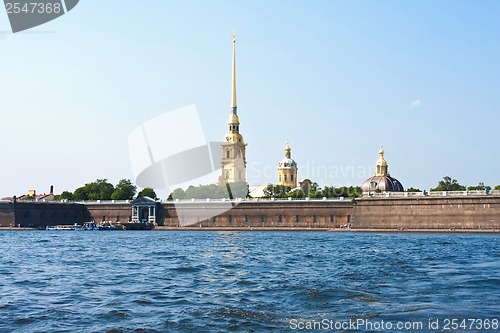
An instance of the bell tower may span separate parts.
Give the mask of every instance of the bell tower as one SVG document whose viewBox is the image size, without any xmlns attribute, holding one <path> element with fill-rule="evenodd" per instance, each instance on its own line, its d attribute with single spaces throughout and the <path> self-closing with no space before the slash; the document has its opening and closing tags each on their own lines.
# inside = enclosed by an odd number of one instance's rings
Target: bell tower
<svg viewBox="0 0 500 333">
<path fill-rule="evenodd" d="M 291 148 L 288 143 L 284 149 L 285 154 L 285 158 L 278 163 L 278 185 L 287 186 L 293 189 L 297 187 L 297 164 L 291 157 Z"/>
<path fill-rule="evenodd" d="M 228 122 L 228 131 L 221 146 L 222 150 L 221 168 L 222 172 L 219 181 L 220 184 L 227 183 L 242 182 L 246 182 L 246 145 L 239 131 L 240 122 L 237 113 L 236 84 L 236 34 L 231 34 L 233 46 L 232 51 L 232 78 L 231 101 L 231 111 Z"/>
</svg>

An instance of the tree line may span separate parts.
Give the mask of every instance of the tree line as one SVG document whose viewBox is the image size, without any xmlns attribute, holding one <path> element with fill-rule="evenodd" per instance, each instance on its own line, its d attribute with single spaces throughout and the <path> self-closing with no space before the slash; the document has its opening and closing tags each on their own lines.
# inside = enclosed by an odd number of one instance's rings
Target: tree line
<svg viewBox="0 0 500 333">
<path fill-rule="evenodd" d="M 84 201 L 109 200 L 131 200 L 135 197 L 147 196 L 157 200 L 157 196 L 155 192 L 152 188 L 145 188 L 138 193 L 137 192 L 137 186 L 132 183 L 129 179 L 122 179 L 115 186 L 106 179 L 97 179 L 97 180 L 86 184 L 78 188 L 74 192 L 66 191 L 63 192 L 59 195 L 55 196 L 55 200 Z"/>
<path fill-rule="evenodd" d="M 190 186 L 185 190 L 178 188 L 173 191 L 169 196 L 167 200 L 173 200 L 180 199 L 178 200 L 189 199 L 220 199 L 227 198 L 231 199 L 242 198 L 247 198 L 249 195 L 249 190 L 247 182 L 235 182 L 237 183 L 225 184 L 214 184 L 194 186 Z"/>
<path fill-rule="evenodd" d="M 85 201 L 108 200 L 131 200 L 137 197 L 145 196 L 156 199 L 158 198 L 153 188 L 145 188 L 137 193 L 137 186 L 132 183 L 129 179 L 122 179 L 115 185 L 111 184 L 107 179 L 98 179 L 78 188 L 73 192 L 65 191 L 60 194 L 55 196 L 54 200 Z M 349 198 L 355 198 L 362 195 L 362 189 L 358 186 L 341 187 L 327 186 L 321 189 L 315 181 L 311 186 L 307 193 L 302 189 L 293 189 L 287 186 L 268 184 L 264 190 L 264 198 L 324 198 L 338 198 L 342 197 Z M 248 185 L 246 182 L 235 183 L 222 185 L 218 184 L 191 186 L 184 190 L 181 188 L 174 190 L 169 196 L 167 200 L 184 199 L 204 199 L 208 198 L 215 199 L 230 198 L 230 199 L 250 197 Z M 481 182 L 476 186 L 471 186 L 467 187 L 460 184 L 456 179 L 446 176 L 430 191 L 454 191 L 477 190 L 490 190 L 493 188 Z M 422 192 L 421 189 L 410 187 L 405 190 L 408 192 Z M 493 190 L 500 190 L 500 185 L 496 185 Z"/>
<path fill-rule="evenodd" d="M 460 184 L 457 180 L 450 177 L 450 176 L 446 176 L 440 181 L 436 187 L 430 189 L 430 191 L 450 191 L 483 190 L 491 190 L 493 187 L 486 185 L 482 182 L 475 186 L 470 186 L 466 187 L 466 186 Z M 420 189 L 410 187 L 406 190 L 409 192 L 421 192 Z M 500 185 L 496 185 L 493 190 L 500 190 Z"/>
</svg>

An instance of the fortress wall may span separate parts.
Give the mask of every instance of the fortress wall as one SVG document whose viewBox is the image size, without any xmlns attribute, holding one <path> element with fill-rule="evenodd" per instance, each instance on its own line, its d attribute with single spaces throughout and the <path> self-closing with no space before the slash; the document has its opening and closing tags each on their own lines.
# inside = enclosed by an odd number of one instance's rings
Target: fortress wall
<svg viewBox="0 0 500 333">
<path fill-rule="evenodd" d="M 431 197 L 407 198 L 367 198 L 357 199 L 354 206 L 352 228 L 385 229 L 448 229 L 452 228 L 459 229 L 500 229 L 500 196 L 483 196 Z"/>
<path fill-rule="evenodd" d="M 349 201 L 267 201 L 253 202 L 240 202 L 230 210 L 220 213 L 228 203 L 210 202 L 202 202 L 168 203 L 162 205 L 163 225 L 171 227 L 180 227 L 179 220 L 177 213 L 183 214 L 183 222 L 187 222 L 187 226 L 210 227 L 241 227 L 290 228 L 332 228 L 347 224 L 352 214 L 353 203 Z M 204 216 L 214 216 L 197 223 Z"/>
<path fill-rule="evenodd" d="M 104 221 L 110 221 L 114 223 L 119 222 L 128 222 L 131 218 L 132 212 L 132 208 L 130 204 L 126 203 L 100 204 L 98 203 L 92 203 L 88 204 L 85 204 L 85 213 L 83 222 L 94 221 L 98 223 Z"/>
<path fill-rule="evenodd" d="M 10 205 L 14 206 L 15 214 L 15 225 L 19 225 L 22 227 L 34 227 L 32 228 L 44 227 L 47 225 L 73 225 L 76 223 L 81 223 L 84 215 L 84 208 L 82 204 L 68 203 L 58 203 L 36 202 L 19 202 Z"/>
<path fill-rule="evenodd" d="M 323 228 L 327 229 L 338 228 L 350 222 L 353 229 L 436 229 L 447 230 L 451 228 L 473 230 L 484 229 L 489 230 L 493 229 L 500 230 L 500 196 L 488 195 L 484 196 L 386 198 L 361 198 L 353 201 L 251 201 L 238 203 L 230 210 L 220 213 L 230 202 L 206 202 L 162 203 L 157 214 L 157 221 L 160 226 L 180 227 L 177 212 L 181 211 L 188 226 L 220 228 L 228 227 L 269 228 Z M 105 220 L 114 222 L 118 221 L 127 222 L 131 215 L 131 205 L 126 203 L 100 204 L 95 203 L 89 204 L 32 202 L 2 203 L 0 205 L 0 227 L 20 226 L 25 227 L 44 227 L 48 225 L 81 223 L 92 220 L 98 222 Z M 210 217 L 198 222 L 200 216 Z"/>
<path fill-rule="evenodd" d="M 15 225 L 15 221 L 14 206 L 12 203 L 8 202 L 1 202 L 0 205 L 0 227 L 10 227 Z"/>
</svg>

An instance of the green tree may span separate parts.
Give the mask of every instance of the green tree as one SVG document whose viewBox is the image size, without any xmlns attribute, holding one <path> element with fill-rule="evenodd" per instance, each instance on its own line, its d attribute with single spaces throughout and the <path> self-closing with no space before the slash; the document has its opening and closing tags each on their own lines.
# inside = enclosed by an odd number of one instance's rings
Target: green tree
<svg viewBox="0 0 500 333">
<path fill-rule="evenodd" d="M 300 199 L 305 197 L 304 191 L 300 189 L 296 189 L 288 193 L 288 197 L 299 199 Z"/>
<path fill-rule="evenodd" d="M 249 188 L 247 183 L 245 182 L 234 182 L 236 183 L 226 184 L 226 189 L 229 194 L 231 199 L 242 198 L 247 198 L 249 195 Z"/>
<path fill-rule="evenodd" d="M 494 188 L 494 190 L 499 191 L 500 189 L 500 185 L 496 185 Z"/>
<path fill-rule="evenodd" d="M 75 198 L 75 197 L 72 192 L 66 191 L 65 191 L 58 195 L 56 195 L 54 196 L 54 200 L 58 201 L 63 200 L 73 201 Z"/>
<path fill-rule="evenodd" d="M 157 199 L 157 195 L 154 190 L 153 188 L 147 187 L 143 189 L 138 193 L 137 197 L 148 197 L 156 200 Z"/>
<path fill-rule="evenodd" d="M 173 200 L 178 199 L 180 200 L 188 198 L 186 197 L 186 193 L 185 192 L 182 188 L 178 188 L 171 192 L 167 200 Z"/>
<path fill-rule="evenodd" d="M 409 189 L 408 187 L 406 191 L 409 192 L 422 192 L 420 189 L 411 187 Z"/>
<path fill-rule="evenodd" d="M 288 193 L 291 191 L 291 187 L 288 186 L 278 185 L 269 184 L 264 190 L 264 198 L 284 198 L 288 197 Z"/>
<path fill-rule="evenodd" d="M 88 183 L 81 187 L 76 189 L 74 193 L 74 200 L 78 201 L 95 200 L 110 200 L 111 196 L 114 191 L 114 186 L 107 181 L 107 179 L 98 179 L 94 182 Z"/>
<path fill-rule="evenodd" d="M 446 176 L 442 178 L 444 179 L 440 181 L 439 180 L 438 186 L 435 188 L 431 189 L 431 191 L 464 191 L 466 190 L 465 186 L 459 184 L 457 180 L 452 178 L 448 176 Z"/>
<path fill-rule="evenodd" d="M 317 182 L 313 182 L 311 185 L 311 187 L 310 191 L 308 195 L 308 197 L 313 198 L 319 198 L 323 197 L 323 196 L 321 192 L 322 191 Z"/>
<path fill-rule="evenodd" d="M 485 186 L 483 182 L 481 182 L 476 186 L 472 186 L 468 187 L 468 190 L 481 190 L 479 191 L 489 190 L 487 191 L 491 190 L 491 186 Z"/>
<path fill-rule="evenodd" d="M 119 182 L 114 189 L 114 190 L 111 195 L 111 199 L 116 200 L 131 200 L 135 196 L 137 188 L 130 180 L 126 179 L 123 179 L 119 181 Z"/>
</svg>

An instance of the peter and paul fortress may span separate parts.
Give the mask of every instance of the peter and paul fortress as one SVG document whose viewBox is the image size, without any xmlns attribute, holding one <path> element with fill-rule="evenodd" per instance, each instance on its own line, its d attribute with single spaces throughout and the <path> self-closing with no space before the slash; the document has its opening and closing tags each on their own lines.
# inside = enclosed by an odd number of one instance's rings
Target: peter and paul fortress
<svg viewBox="0 0 500 333">
<path fill-rule="evenodd" d="M 362 197 L 351 199 L 304 198 L 303 200 L 263 199 L 252 194 L 252 198 L 238 197 L 231 201 L 229 209 L 225 210 L 228 198 L 215 200 L 209 198 L 179 202 L 139 198 L 133 201 L 79 202 L 32 201 L 28 202 L 14 200 L 0 201 L 0 228 L 45 228 L 46 224 L 81 225 L 86 221 L 105 222 L 127 228 L 138 229 L 138 211 L 144 212 L 149 225 L 165 229 L 228 230 L 330 230 L 335 229 L 382 230 L 451 230 L 500 232 L 500 191 L 405 192 L 401 183 L 390 175 L 384 151 L 381 146 L 373 175 L 365 180 L 361 187 L 364 193 Z M 219 184 L 246 183 L 247 177 L 246 145 L 240 130 L 240 123 L 237 111 L 236 86 L 236 35 L 232 34 L 232 80 L 230 112 L 227 132 L 222 143 L 221 172 L 218 180 Z M 277 184 L 295 189 L 298 183 L 298 163 L 292 159 L 290 146 L 288 142 L 284 149 L 284 159 L 279 160 Z M 193 217 L 193 223 L 186 225 L 180 223 L 178 205 L 184 206 L 182 212 Z M 300 181 L 300 186 L 307 194 L 306 185 L 311 186 L 311 180 Z"/>
</svg>

